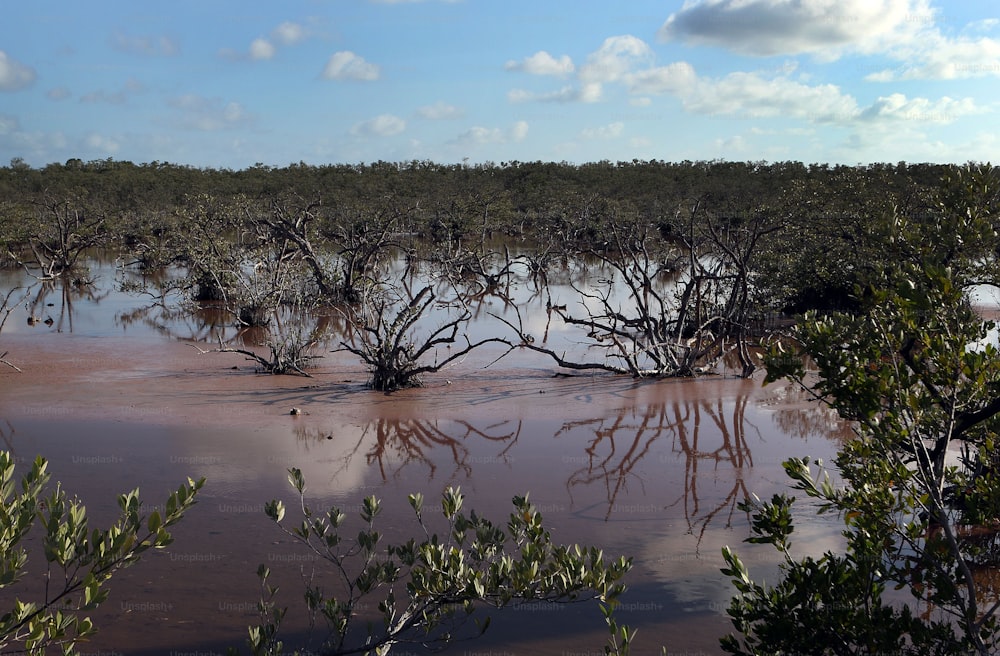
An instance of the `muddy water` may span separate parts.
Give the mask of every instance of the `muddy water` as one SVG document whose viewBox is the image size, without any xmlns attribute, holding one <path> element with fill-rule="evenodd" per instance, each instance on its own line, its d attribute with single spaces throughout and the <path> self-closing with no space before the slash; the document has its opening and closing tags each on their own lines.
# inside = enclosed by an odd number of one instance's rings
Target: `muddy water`
<svg viewBox="0 0 1000 656">
<path fill-rule="evenodd" d="M 265 518 L 262 505 L 273 497 L 294 500 L 284 477 L 287 466 L 301 467 L 315 508 L 336 504 L 354 518 L 364 495 L 375 494 L 385 501 L 381 530 L 400 540 L 417 530 L 405 498 L 410 492 L 423 492 L 430 510 L 445 486 L 461 485 L 468 507 L 503 522 L 513 495 L 528 492 L 557 540 L 599 545 L 608 554 L 635 558 L 620 619 L 640 629 L 636 652 L 717 653 L 718 637 L 729 629 L 723 610 L 732 591 L 719 571 L 722 545 L 736 545 L 755 574 L 773 572 L 774 558 L 767 549 L 742 545 L 748 522 L 734 505 L 751 492 L 763 497 L 786 488 L 780 462 L 794 454 L 830 459 L 844 428 L 785 388 L 731 378 L 652 382 L 605 375 L 554 377 L 555 369 L 531 354 L 518 352 L 483 370 L 497 355 L 487 350 L 428 380 L 427 387 L 386 395 L 364 390 L 364 370 L 346 354 L 328 355 L 310 378 L 259 376 L 237 354 L 203 354 L 155 329 L 126 328 L 109 317 L 106 300 L 75 299 L 73 327 L 27 326 L 16 313 L 0 341 L 23 373 L 0 369 L 0 435 L 23 464 L 39 453 L 50 459 L 52 475 L 86 503 L 93 522 L 105 524 L 113 517 L 115 494 L 139 486 L 147 504 L 158 503 L 187 476 L 208 478 L 198 505 L 175 530 L 176 543 L 113 579 L 111 599 L 93 616 L 101 631 L 84 652 L 130 654 L 224 653 L 226 646 L 239 645 L 256 616 L 257 564 L 268 564 L 280 586 L 279 602 L 289 607 L 285 645 L 307 644 L 308 625 L 301 610 L 302 575 L 323 568 Z M 600 654 L 606 635 L 597 609 L 589 604 L 547 606 L 532 604 L 498 613 L 488 634 L 445 651 L 456 654 Z M 837 543 L 838 525 L 812 522 L 796 528 L 796 547 L 815 554 Z"/>
</svg>

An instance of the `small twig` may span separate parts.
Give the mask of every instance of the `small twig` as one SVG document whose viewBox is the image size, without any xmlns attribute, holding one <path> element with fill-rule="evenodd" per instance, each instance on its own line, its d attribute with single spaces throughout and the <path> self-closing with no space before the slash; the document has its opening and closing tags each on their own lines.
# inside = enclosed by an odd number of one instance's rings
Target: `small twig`
<svg viewBox="0 0 1000 656">
<path fill-rule="evenodd" d="M 8 366 L 12 368 L 19 373 L 23 371 L 18 367 L 4 358 L 9 354 L 6 350 L 4 353 L 0 354 L 0 363 Z"/>
</svg>

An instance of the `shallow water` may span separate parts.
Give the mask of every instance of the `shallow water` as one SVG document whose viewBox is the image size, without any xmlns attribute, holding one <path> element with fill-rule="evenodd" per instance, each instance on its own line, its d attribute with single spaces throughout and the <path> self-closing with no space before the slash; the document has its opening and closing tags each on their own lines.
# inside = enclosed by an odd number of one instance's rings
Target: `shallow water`
<svg viewBox="0 0 1000 656">
<path fill-rule="evenodd" d="M 308 630 L 301 609 L 301 571 L 320 567 L 265 518 L 262 505 L 271 498 L 294 499 L 284 477 L 287 466 L 303 469 L 315 507 L 336 504 L 355 517 L 363 497 L 372 493 L 385 500 L 381 528 L 390 538 L 403 539 L 417 530 L 405 495 L 421 491 L 430 510 L 445 487 L 460 484 L 469 507 L 501 523 L 510 510 L 510 497 L 528 492 L 558 541 L 599 545 L 608 554 L 634 557 L 620 619 L 639 628 L 637 653 L 718 651 L 718 637 L 729 629 L 723 610 L 733 591 L 720 573 L 722 545 L 734 545 L 756 575 L 772 572 L 776 562 L 768 548 L 740 544 L 747 535 L 747 520 L 734 506 L 749 493 L 764 497 L 787 488 L 780 462 L 793 455 L 829 459 L 846 433 L 843 426 L 786 387 L 720 376 L 692 381 L 639 381 L 605 374 L 559 377 L 550 362 L 520 350 L 484 369 L 499 354 L 488 349 L 427 380 L 427 387 L 386 395 L 364 389 L 365 370 L 348 353 L 327 354 L 311 378 L 259 376 L 236 354 L 201 354 L 186 345 L 175 326 L 165 330 L 141 321 L 123 327 L 119 316 L 146 301 L 119 292 L 71 297 L 72 327 L 66 318 L 66 293 L 49 292 L 54 325 L 28 325 L 19 307 L 0 339 L 0 349 L 25 372 L 0 369 L 0 435 L 25 465 L 38 452 L 50 459 L 52 475 L 86 502 L 93 522 L 107 523 L 113 515 L 115 494 L 139 485 L 147 503 L 158 503 L 187 476 L 208 478 L 199 503 L 175 530 L 176 543 L 113 579 L 111 599 L 94 616 L 101 633 L 84 651 L 122 654 L 223 653 L 226 645 L 239 645 L 256 616 L 258 562 L 270 565 L 281 588 L 279 602 L 290 607 L 286 645 L 293 646 Z M 533 604 L 495 614 L 492 630 L 476 642 L 458 643 L 444 653 L 600 653 L 607 633 L 592 604 L 547 606 Z M 833 520 L 797 526 L 795 548 L 815 554 L 837 544 L 839 528 Z M 294 405 L 305 414 L 288 415 Z"/>
</svg>

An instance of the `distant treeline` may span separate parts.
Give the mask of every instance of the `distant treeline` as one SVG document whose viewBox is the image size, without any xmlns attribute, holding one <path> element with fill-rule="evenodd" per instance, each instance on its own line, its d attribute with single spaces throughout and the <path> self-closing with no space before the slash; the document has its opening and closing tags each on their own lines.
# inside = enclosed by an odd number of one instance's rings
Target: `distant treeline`
<svg viewBox="0 0 1000 656">
<path fill-rule="evenodd" d="M 586 164 L 517 161 L 471 165 L 422 161 L 273 167 L 261 164 L 242 170 L 206 169 L 169 163 L 74 159 L 36 169 L 16 159 L 0 170 L 0 244 L 9 261 L 25 258 L 24 249 L 34 247 L 33 259 L 42 260 L 38 248 L 55 240 L 46 231 L 62 234 L 61 254 L 86 244 L 146 244 L 219 218 L 228 234 L 239 234 L 247 220 L 259 227 L 261 215 L 283 220 L 295 215 L 307 220 L 319 247 L 333 246 L 337 252 L 361 248 L 381 229 L 438 243 L 468 243 L 490 239 L 535 241 L 570 253 L 614 242 L 610 232 L 625 225 L 639 234 L 654 234 L 669 248 L 721 242 L 742 232 L 752 237 L 753 257 L 745 258 L 756 290 L 763 290 L 784 309 L 857 307 L 858 288 L 882 285 L 893 262 L 910 256 L 893 236 L 903 229 L 915 234 L 939 234 L 947 222 L 956 242 L 948 248 L 936 237 L 911 248 L 943 249 L 942 264 L 979 260 L 1000 251 L 1000 223 L 995 222 L 997 174 L 990 166 L 888 163 L 853 166 L 775 162 L 683 161 L 604 161 Z M 968 228 L 970 212 L 982 217 L 992 229 Z"/>
<path fill-rule="evenodd" d="M 141 164 L 110 159 L 87 161 L 73 159 L 36 169 L 17 159 L 0 169 L 0 203 L 19 203 L 47 194 L 60 196 L 85 189 L 90 201 L 119 210 L 168 210 L 193 195 L 261 197 L 290 193 L 329 204 L 390 203 L 399 208 L 419 208 L 430 214 L 457 210 L 456 203 L 488 203 L 493 206 L 497 226 L 513 218 L 549 218 L 586 209 L 598 201 L 614 205 L 616 214 L 656 221 L 667 219 L 696 201 L 715 213 L 740 213 L 767 206 L 775 210 L 795 203 L 822 204 L 830 214 L 842 214 L 860 205 L 886 198 L 913 209 L 953 166 L 934 164 L 807 165 L 799 162 L 659 161 L 603 161 L 586 164 L 516 161 L 476 165 L 440 164 L 424 161 L 323 165 L 294 164 L 280 168 L 261 164 L 242 170 L 200 168 L 157 161 Z"/>
</svg>

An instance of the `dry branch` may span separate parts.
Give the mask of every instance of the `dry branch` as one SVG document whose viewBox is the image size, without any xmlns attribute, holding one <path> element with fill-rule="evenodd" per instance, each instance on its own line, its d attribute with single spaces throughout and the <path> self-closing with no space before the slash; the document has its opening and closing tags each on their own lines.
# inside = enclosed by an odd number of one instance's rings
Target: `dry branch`
<svg viewBox="0 0 1000 656">
<path fill-rule="evenodd" d="M 306 377 L 313 377 L 303 369 L 311 360 L 323 357 L 319 355 L 311 355 L 303 353 L 316 344 L 317 340 L 311 339 L 304 342 L 294 341 L 291 345 L 285 342 L 279 343 L 271 341 L 266 343 L 271 355 L 270 360 L 251 350 L 226 346 L 219 337 L 219 348 L 208 350 L 202 349 L 195 344 L 188 344 L 202 354 L 213 353 L 237 353 L 245 356 L 248 361 L 256 362 L 268 373 L 279 375 L 287 374 L 294 372 Z"/>
</svg>

